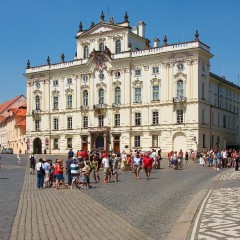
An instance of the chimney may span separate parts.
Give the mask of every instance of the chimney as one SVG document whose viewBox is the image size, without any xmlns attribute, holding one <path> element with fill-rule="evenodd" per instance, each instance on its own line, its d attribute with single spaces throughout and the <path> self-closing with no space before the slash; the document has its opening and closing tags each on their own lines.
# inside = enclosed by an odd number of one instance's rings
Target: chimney
<svg viewBox="0 0 240 240">
<path fill-rule="evenodd" d="M 139 34 L 138 35 L 144 38 L 145 38 L 145 30 L 146 24 L 142 21 L 141 20 L 138 24 Z"/>
<path fill-rule="evenodd" d="M 137 35 L 138 35 L 139 30 L 137 26 L 133 26 L 135 27 L 132 27 L 132 32 Z"/>
<path fill-rule="evenodd" d="M 154 40 L 154 48 L 160 47 L 159 46 L 159 44 L 160 40 L 158 38 L 154 38 L 153 42 Z"/>
</svg>

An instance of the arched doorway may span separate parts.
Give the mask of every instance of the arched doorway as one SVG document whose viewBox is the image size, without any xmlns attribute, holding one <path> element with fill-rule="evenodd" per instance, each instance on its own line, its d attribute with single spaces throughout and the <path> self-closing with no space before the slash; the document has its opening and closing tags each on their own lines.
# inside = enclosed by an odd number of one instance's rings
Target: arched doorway
<svg viewBox="0 0 240 240">
<path fill-rule="evenodd" d="M 33 141 L 33 153 L 36 154 L 42 154 L 42 142 L 40 138 L 35 138 Z"/>
<path fill-rule="evenodd" d="M 181 148 L 184 153 L 187 149 L 186 148 L 186 137 L 184 133 L 180 132 L 176 133 L 175 133 L 173 137 L 173 151 L 175 151 L 179 152 L 179 151 Z"/>
<path fill-rule="evenodd" d="M 98 149 L 98 151 L 104 150 L 104 137 L 102 136 L 98 136 L 96 139 L 96 149 Z"/>
</svg>

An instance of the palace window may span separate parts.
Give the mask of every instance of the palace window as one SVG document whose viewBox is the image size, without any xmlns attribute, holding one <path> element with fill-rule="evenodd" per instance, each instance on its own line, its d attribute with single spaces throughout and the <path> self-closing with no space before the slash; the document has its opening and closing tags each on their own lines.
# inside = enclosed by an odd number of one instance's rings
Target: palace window
<svg viewBox="0 0 240 240">
<path fill-rule="evenodd" d="M 35 104 L 36 110 L 40 110 L 40 98 L 41 97 L 37 96 L 35 98 Z"/>
<path fill-rule="evenodd" d="M 68 149 L 72 148 L 72 138 L 67 138 L 67 147 Z"/>
<path fill-rule="evenodd" d="M 141 145 L 141 141 L 139 140 L 141 140 L 140 137 L 141 136 L 134 136 L 134 147 L 140 147 Z"/>
<path fill-rule="evenodd" d="M 88 80 L 88 76 L 87 75 L 83 75 L 83 81 L 85 84 Z"/>
<path fill-rule="evenodd" d="M 158 135 L 152 135 L 152 147 L 158 147 Z"/>
<path fill-rule="evenodd" d="M 68 78 L 67 81 L 67 85 L 71 85 L 72 83 L 72 78 Z"/>
<path fill-rule="evenodd" d="M 54 96 L 53 99 L 53 108 L 54 110 L 58 109 L 58 96 Z"/>
<path fill-rule="evenodd" d="M 120 104 L 121 102 L 121 92 L 120 87 L 116 87 L 115 90 L 115 104 Z"/>
<path fill-rule="evenodd" d="M 115 114 L 114 117 L 114 126 L 116 127 L 120 126 L 120 114 Z"/>
<path fill-rule="evenodd" d="M 202 138 L 203 142 L 203 146 L 201 147 L 205 148 L 206 146 L 206 136 L 207 135 L 203 134 L 203 140 Z"/>
<path fill-rule="evenodd" d="M 35 131 L 39 131 L 40 129 L 40 120 L 38 119 L 36 120 L 35 121 Z"/>
<path fill-rule="evenodd" d="M 226 115 L 223 115 L 223 128 L 226 128 L 226 124 L 227 126 L 226 121 Z"/>
<path fill-rule="evenodd" d="M 83 116 L 83 128 L 88 128 L 88 116 Z"/>
<path fill-rule="evenodd" d="M 137 68 L 136 70 L 135 68 L 135 76 L 141 76 L 141 69 Z"/>
<path fill-rule="evenodd" d="M 67 129 L 72 129 L 72 117 L 68 117 L 67 120 Z"/>
<path fill-rule="evenodd" d="M 104 91 L 101 87 L 101 89 L 99 89 L 98 94 L 98 103 L 100 104 L 104 104 Z"/>
<path fill-rule="evenodd" d="M 177 123 L 180 123 L 178 124 L 183 123 L 183 110 L 177 110 Z"/>
<path fill-rule="evenodd" d="M 104 49 L 104 43 L 101 42 L 99 45 L 99 51 L 102 51 L 103 53 Z"/>
<path fill-rule="evenodd" d="M 72 95 L 67 95 L 67 108 L 72 108 Z"/>
<path fill-rule="evenodd" d="M 53 86 L 56 87 L 58 86 L 58 81 L 59 80 L 55 79 L 53 81 Z"/>
<path fill-rule="evenodd" d="M 177 97 L 183 97 L 184 95 L 184 90 L 183 81 L 182 80 L 178 80 L 177 83 Z"/>
<path fill-rule="evenodd" d="M 159 112 L 152 112 L 152 124 L 154 125 L 158 125 L 159 123 Z"/>
<path fill-rule="evenodd" d="M 88 92 L 89 91 L 85 90 L 83 92 L 83 106 L 88 106 Z"/>
<path fill-rule="evenodd" d="M 59 128 L 59 123 L 58 118 L 54 118 L 53 121 L 53 128 L 54 130 L 58 130 Z"/>
<path fill-rule="evenodd" d="M 139 87 L 135 88 L 134 102 L 141 102 L 141 89 L 142 88 Z"/>
<path fill-rule="evenodd" d="M 152 97 L 153 101 L 155 101 L 159 100 L 159 86 L 153 86 L 152 89 L 152 95 L 153 93 Z"/>
<path fill-rule="evenodd" d="M 89 48 L 90 47 L 86 46 L 84 48 L 84 59 L 90 58 L 89 57 Z"/>
<path fill-rule="evenodd" d="M 53 139 L 53 149 L 58 149 L 58 138 L 54 138 L 56 139 Z"/>
<path fill-rule="evenodd" d="M 103 127 L 104 125 L 104 115 L 99 115 L 98 118 L 98 125 L 99 127 Z"/>
<path fill-rule="evenodd" d="M 135 125 L 137 126 L 141 125 L 141 113 L 135 113 Z"/>
<path fill-rule="evenodd" d="M 159 72 L 159 67 L 152 67 L 152 73 L 154 74 L 158 74 Z"/>
<path fill-rule="evenodd" d="M 120 40 L 116 40 L 115 45 L 115 49 L 116 53 L 120 53 L 121 51 L 121 41 Z"/>
</svg>

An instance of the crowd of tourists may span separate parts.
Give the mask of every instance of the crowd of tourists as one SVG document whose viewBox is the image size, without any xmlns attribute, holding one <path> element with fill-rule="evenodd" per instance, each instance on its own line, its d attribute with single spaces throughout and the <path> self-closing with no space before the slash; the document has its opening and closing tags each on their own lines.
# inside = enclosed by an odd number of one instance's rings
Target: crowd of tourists
<svg viewBox="0 0 240 240">
<path fill-rule="evenodd" d="M 145 169 L 146 179 L 149 180 L 152 169 L 160 169 L 161 151 L 156 152 L 155 148 L 147 152 L 135 152 L 128 155 L 124 150 L 122 153 L 116 154 L 112 152 L 108 153 L 105 151 L 100 152 L 96 150 L 90 152 L 79 150 L 75 155 L 71 148 L 65 161 L 62 159 L 56 159 L 54 163 L 51 159 L 40 158 L 38 163 L 36 165 L 36 158 L 34 154 L 29 156 L 30 166 L 30 174 L 37 173 L 37 188 L 43 188 L 54 187 L 58 190 L 62 185 L 64 188 L 79 189 L 86 189 L 90 188 L 90 177 L 92 177 L 96 183 L 102 182 L 103 183 L 109 183 L 111 178 L 114 178 L 115 183 L 119 181 L 119 168 L 123 171 L 130 171 L 135 173 L 136 179 L 139 179 L 141 169 Z M 103 170 L 103 179 L 100 179 L 99 171 Z M 65 181 L 64 172 L 66 173 L 67 181 Z"/>
<path fill-rule="evenodd" d="M 156 152 L 155 148 L 147 152 L 133 152 L 128 154 L 124 151 L 118 154 L 111 152 L 108 153 L 105 151 L 100 152 L 96 150 L 90 152 L 79 150 L 75 155 L 72 149 L 70 149 L 65 162 L 62 158 L 54 161 L 41 157 L 36 165 L 36 158 L 33 154 L 29 156 L 30 164 L 30 174 L 37 173 L 37 188 L 43 188 L 54 187 L 59 190 L 60 187 L 75 189 L 86 189 L 90 188 L 90 177 L 96 183 L 109 183 L 112 177 L 116 183 L 119 181 L 119 170 L 124 171 L 130 171 L 135 173 L 136 179 L 139 179 L 140 171 L 143 169 L 146 175 L 146 180 L 150 179 L 151 170 L 156 169 L 160 169 L 161 155 L 161 151 Z M 225 168 L 235 167 L 238 171 L 238 167 L 240 155 L 239 151 L 222 149 L 224 150 L 212 150 L 199 152 L 191 150 L 190 152 L 176 151 L 172 151 L 168 153 L 169 167 L 173 167 L 173 169 L 178 169 L 188 164 L 188 160 L 194 162 L 198 162 L 202 166 L 208 166 L 218 170 Z M 103 172 L 100 179 L 99 171 Z M 66 173 L 66 182 L 64 176 Z"/>
<path fill-rule="evenodd" d="M 169 166 L 173 166 L 175 170 L 176 169 L 183 166 L 184 158 L 185 160 L 185 164 L 187 164 L 189 159 L 189 157 L 192 162 L 198 162 L 202 166 L 206 166 L 211 167 L 214 169 L 219 170 L 223 168 L 229 168 L 234 167 L 237 172 L 239 163 L 240 153 L 239 151 L 230 149 L 231 150 L 222 149 L 221 151 L 219 150 L 214 150 L 212 149 L 208 151 L 204 151 L 200 152 L 191 150 L 190 153 L 186 152 L 184 154 L 182 150 L 178 151 L 180 152 L 174 151 L 172 151 L 168 153 Z"/>
</svg>

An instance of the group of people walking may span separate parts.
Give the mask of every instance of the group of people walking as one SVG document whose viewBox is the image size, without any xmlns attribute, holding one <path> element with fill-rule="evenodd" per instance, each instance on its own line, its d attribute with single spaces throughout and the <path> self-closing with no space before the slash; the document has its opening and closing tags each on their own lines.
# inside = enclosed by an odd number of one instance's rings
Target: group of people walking
<svg viewBox="0 0 240 240">
<path fill-rule="evenodd" d="M 54 187 L 59 190 L 61 184 L 64 188 L 79 189 L 86 189 L 90 188 L 90 176 L 92 176 L 95 182 L 109 183 L 111 178 L 113 177 L 115 182 L 119 182 L 119 170 L 126 171 L 131 171 L 135 173 L 135 178 L 139 180 L 141 168 L 145 170 L 146 178 L 148 181 L 150 178 L 151 170 L 160 167 L 160 158 L 154 149 L 152 151 L 141 153 L 140 151 L 133 154 L 126 154 L 124 151 L 120 154 L 103 152 L 93 151 L 90 153 L 81 150 L 75 155 L 72 149 L 69 150 L 65 165 L 63 159 L 56 159 L 55 163 L 48 159 L 40 158 L 38 163 L 36 165 L 36 158 L 33 154 L 29 156 L 30 166 L 30 174 L 37 173 L 37 187 L 40 189 L 44 187 Z M 103 173 L 103 178 L 101 181 L 99 173 L 101 169 Z M 67 181 L 65 183 L 64 172 L 66 173 Z"/>
</svg>

